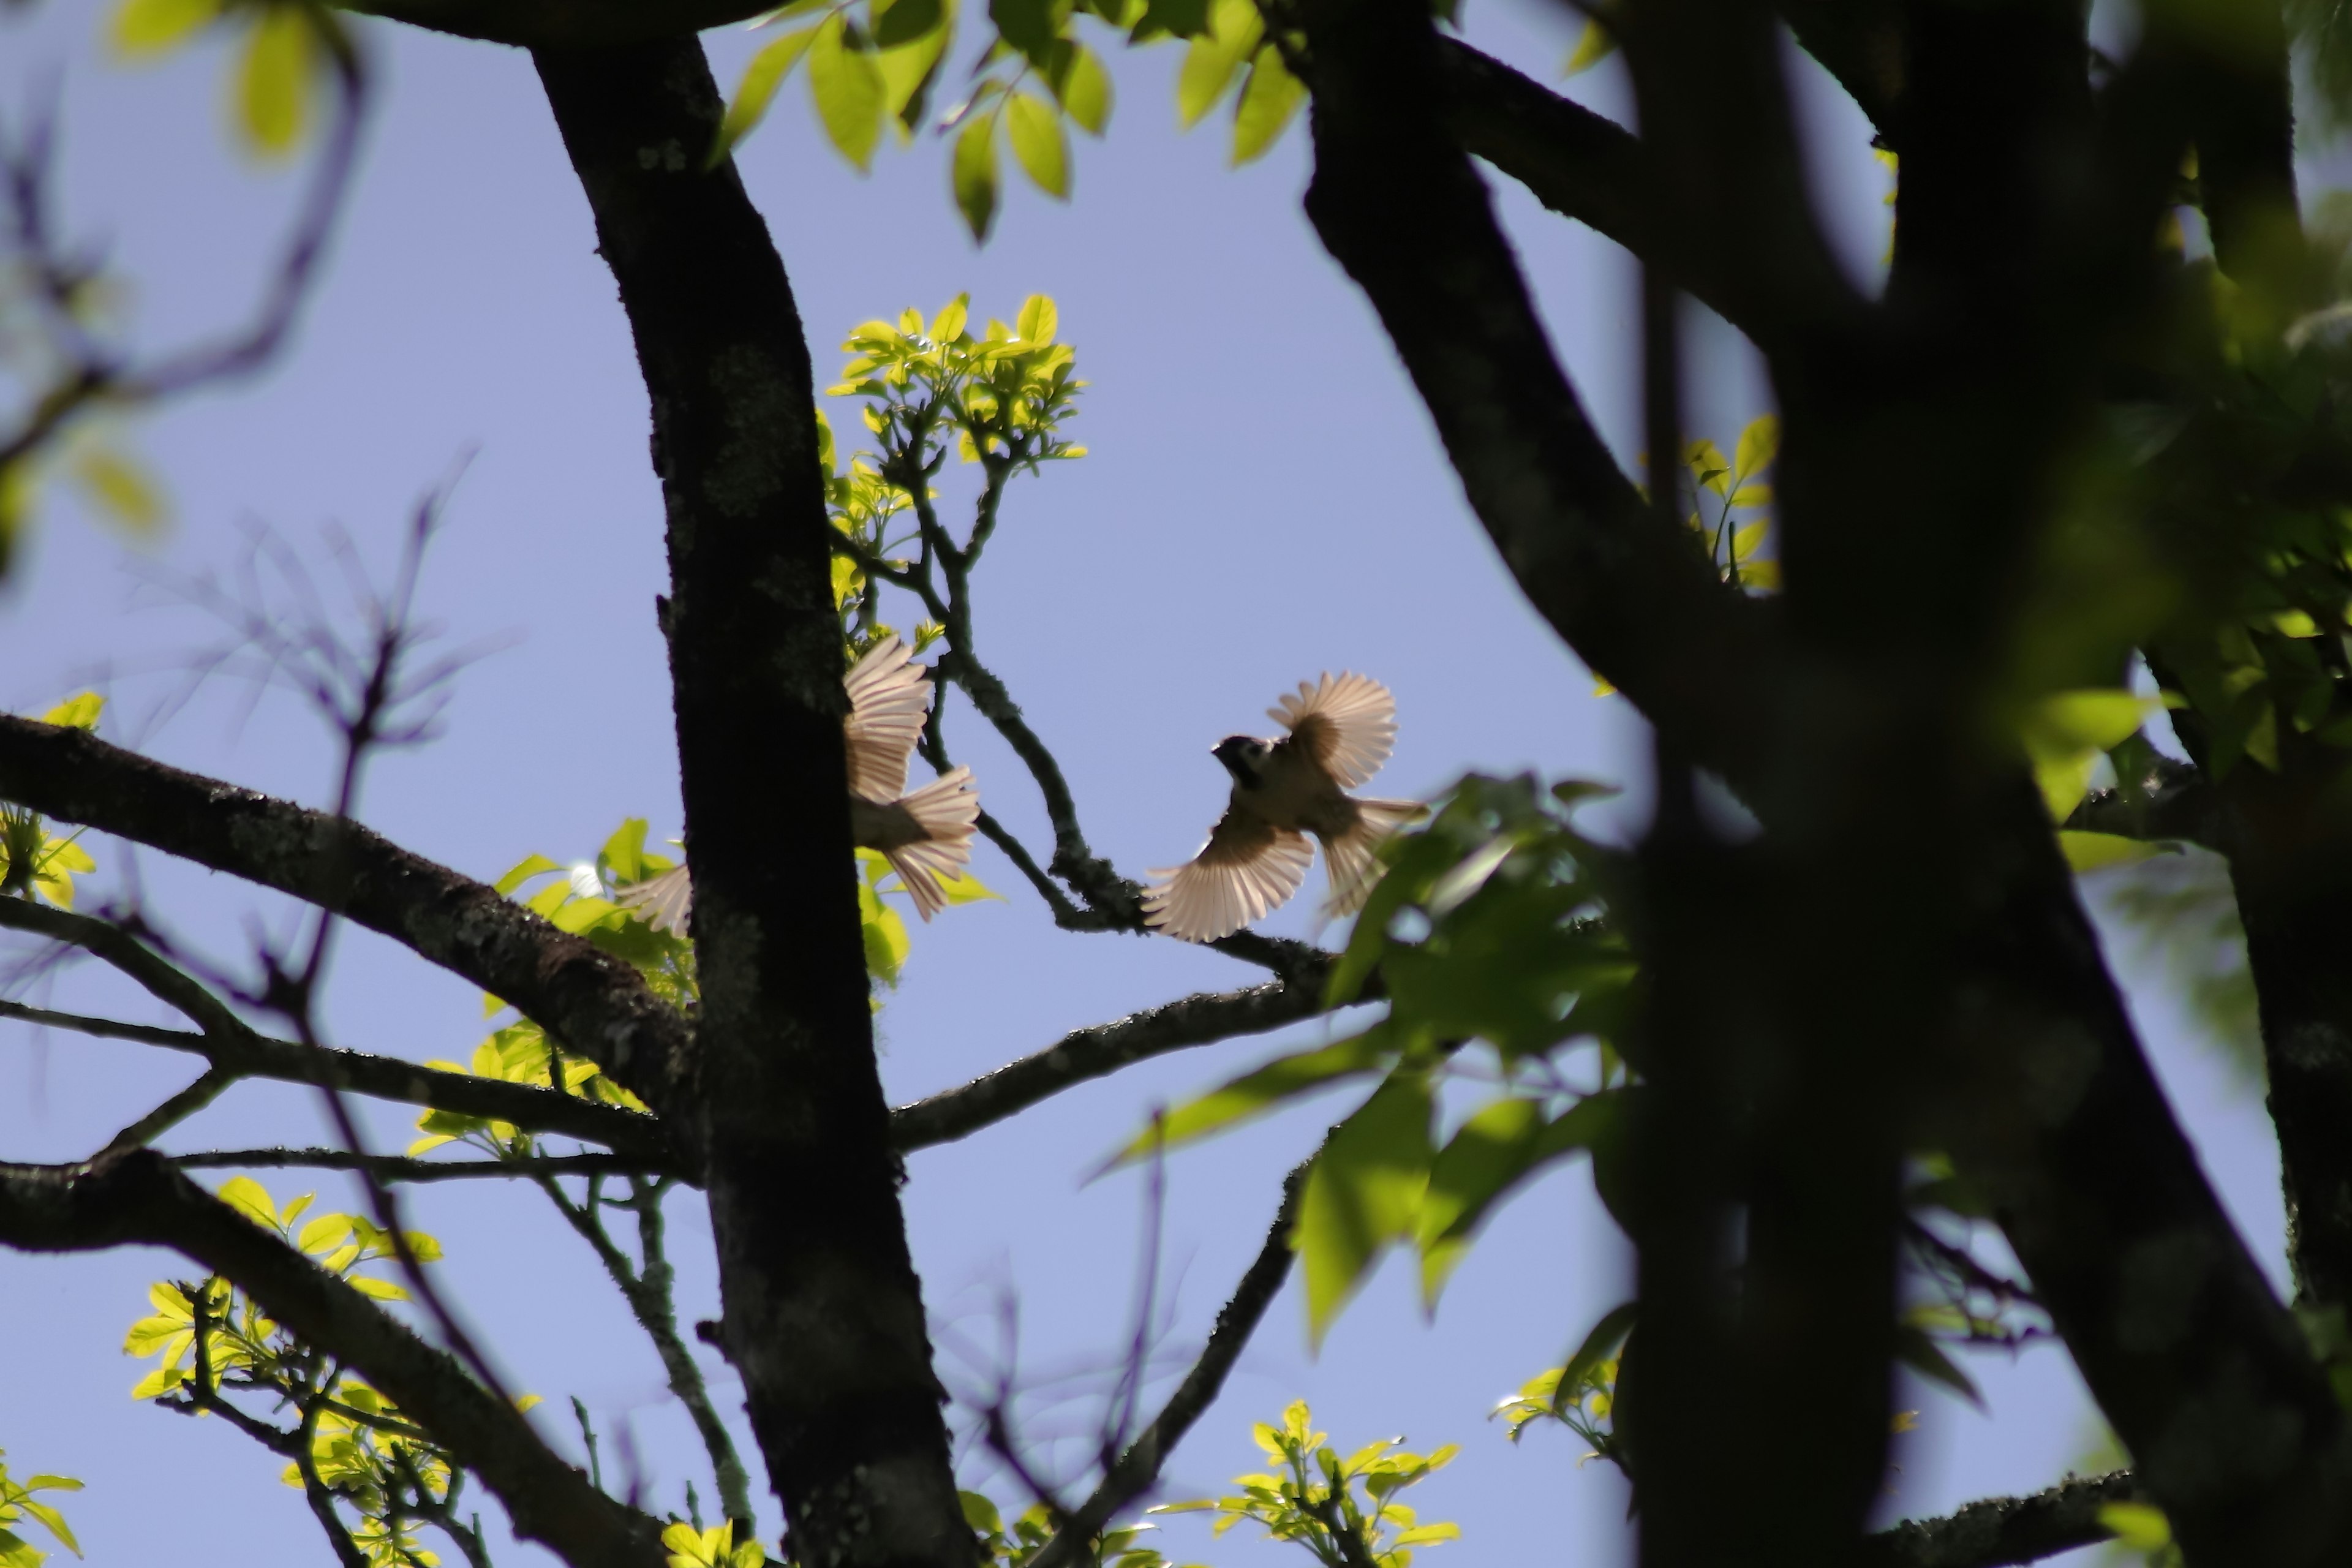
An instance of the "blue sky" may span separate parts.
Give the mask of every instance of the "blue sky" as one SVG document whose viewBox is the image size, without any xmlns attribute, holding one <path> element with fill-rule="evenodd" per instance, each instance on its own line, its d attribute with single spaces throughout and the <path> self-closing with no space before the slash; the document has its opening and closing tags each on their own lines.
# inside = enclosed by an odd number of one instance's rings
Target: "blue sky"
<svg viewBox="0 0 2352 1568">
<path fill-rule="evenodd" d="M 1095 846 L 1131 874 L 1188 855 L 1221 807 L 1225 784 L 1207 748 L 1320 669 L 1362 668 L 1397 691 L 1402 731 L 1381 794 L 1433 792 L 1469 768 L 1641 782 L 1642 731 L 1528 612 L 1491 555 L 1370 313 L 1299 215 L 1307 153 L 1297 128 L 1252 168 L 1228 170 L 1223 124 L 1175 131 L 1171 49 L 1113 59 L 1120 100 L 1108 140 L 1079 147 L 1072 205 L 1014 188 L 992 243 L 975 250 L 946 198 L 943 147 L 927 138 L 858 177 L 824 142 L 796 82 L 741 158 L 791 272 L 822 383 L 854 322 L 971 292 L 975 314 L 1010 317 L 1028 292 L 1051 293 L 1090 387 L 1073 433 L 1093 455 L 1016 486 L 978 589 L 977 643 L 1061 755 Z M 290 353 L 259 383 L 205 395 L 127 432 L 170 489 L 173 528 L 142 553 L 61 501 L 0 597 L 0 708 L 35 711 L 93 680 L 113 695 L 105 733 L 182 764 L 312 802 L 327 788 L 330 748 L 296 702 L 215 684 L 163 722 L 173 660 L 217 634 L 151 580 L 236 567 L 257 523 L 310 548 L 335 523 L 381 568 L 412 500 L 470 453 L 422 599 L 454 640 L 508 639 L 463 677 L 439 742 L 379 767 L 362 815 L 400 843 L 486 879 L 530 853 L 583 859 L 625 816 L 679 829 L 666 679 L 651 603 L 662 585 L 659 497 L 646 460 L 646 411 L 625 324 L 528 59 L 510 50 L 369 26 L 382 90 L 355 204 Z M 1338 1441 L 1462 1442 L 1465 1454 L 1415 1500 L 1467 1532 L 1432 1562 L 1619 1559 L 1623 1489 L 1556 1429 L 1512 1448 L 1484 1415 L 1496 1397 L 1559 1357 L 1627 1289 L 1623 1256 L 1580 1167 L 1557 1173 L 1503 1212 L 1427 1321 L 1404 1266 L 1388 1266 L 1312 1356 L 1294 1289 L 1172 1467 L 1180 1496 L 1257 1465 L 1246 1426 L 1304 1394 Z M 1132 1306 L 1139 1179 L 1086 1177 L 1153 1108 L 1331 1028 L 1318 1025 L 1135 1068 L 910 1164 L 908 1224 L 952 1379 L 984 1384 L 1015 1302 L 1021 1379 L 1045 1383 L 1117 1355 Z M 184 1423 L 124 1397 L 141 1370 L 119 1351 L 151 1280 L 189 1271 L 163 1253 L 36 1259 L 0 1251 L 10 1351 L 0 1358 L 0 1437 L 14 1466 L 85 1478 L 70 1512 L 94 1563 L 237 1552 L 250 1562 L 325 1561 L 312 1521 L 274 1460 L 216 1423 Z M 98 6 L 53 3 L 0 22 L 0 104 L 62 68 L 68 220 L 120 267 L 140 342 L 174 345 L 242 316 L 295 183 L 245 164 L 224 134 L 222 59 L 209 51 L 129 72 L 94 48 Z M 1009 901 L 957 909 L 925 929 L 881 1020 L 886 1082 L 899 1102 L 950 1086 L 1085 1025 L 1256 973 L 1171 941 L 1058 933 L 1008 866 L 983 848 L 976 868 Z M 542 1428 L 574 1450 L 564 1395 L 632 1437 L 656 1505 L 675 1508 L 701 1461 L 653 1359 L 586 1255 L 531 1192 L 423 1189 L 411 1211 L 447 1246 L 446 1280 L 519 1384 L 549 1396 Z M 1990 1415 L 1929 1391 L 1890 1485 L 1890 1518 L 2050 1482 L 2082 1445 L 2090 1418 L 2063 1352 L 1976 1362 Z M 1195 1343 L 1263 1234 L 1280 1177 L 1340 1107 L 1317 1102 L 1171 1159 L 1166 1225 L 1171 1352 Z M 75 1158 L 194 1074 L 182 1059 L 0 1024 L 0 1149 L 12 1160 Z M 1628 259 L 1503 186 L 1500 202 L 1559 350 L 1616 449 L 1638 446 Z M 2160 976 L 2134 972 L 2133 1000 L 2212 1173 L 2276 1276 L 2275 1152 L 2256 1101 L 2185 1030 Z M 483 1033 L 478 995 L 374 938 L 344 947 L 330 1015 L 339 1044 L 415 1058 L 465 1058 Z M 1859 275 L 1885 247 L 1885 182 L 1853 110 L 1807 75 L 1804 105 L 1824 224 Z M 224 961 L 249 953 L 248 915 L 284 924 L 284 908 L 242 886 L 141 857 L 150 906 Z M 246 1085 L 174 1134 L 174 1149 L 329 1141 L 308 1092 Z M 1724 442 L 1767 405 L 1760 377 L 1730 332 L 1702 322 L 1693 344 L 1693 426 Z M 1549 75 L 1573 41 L 1564 11 L 1475 0 L 1472 39 Z M 1044 842 L 1026 778 L 966 717 L 952 737 L 998 816 Z M 692 1205 L 672 1205 L 684 1317 L 708 1313 L 712 1285 Z M 1181 1561 L 1279 1562 L 1275 1549 L 1179 1521 L 1166 1545 Z M 55 1003 L 146 1019 L 153 1007 L 77 970 L 56 984 Z M 270 1173 L 271 1190 L 356 1207 L 341 1177 Z M 1625 112 L 1622 80 L 1606 67 L 1569 88 L 1604 112 Z M 753 40 L 731 31 L 709 41 L 730 83 Z M 1311 936 L 1312 899 L 1300 899 L 1268 929 Z M 100 887 L 121 885 L 126 851 L 100 843 Z M 405 1143 L 407 1118 L 376 1116 L 376 1146 Z"/>
</svg>

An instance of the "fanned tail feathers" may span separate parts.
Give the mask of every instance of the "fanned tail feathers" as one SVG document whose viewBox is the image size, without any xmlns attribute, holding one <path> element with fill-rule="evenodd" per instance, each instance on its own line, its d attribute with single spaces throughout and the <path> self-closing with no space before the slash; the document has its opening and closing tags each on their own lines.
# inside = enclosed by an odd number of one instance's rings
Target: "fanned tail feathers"
<svg viewBox="0 0 2352 1568">
<path fill-rule="evenodd" d="M 613 902 L 632 911 L 655 931 L 687 938 L 692 908 L 692 889 L 687 866 L 681 865 L 615 892 Z"/>
<path fill-rule="evenodd" d="M 914 902 L 919 916 L 926 922 L 948 903 L 940 881 L 961 879 L 968 867 L 980 802 L 969 768 L 960 766 L 897 802 L 922 830 L 923 837 L 883 851 Z"/>
<path fill-rule="evenodd" d="M 1343 836 L 1322 840 L 1330 890 L 1322 910 L 1326 918 L 1338 919 L 1360 910 L 1382 871 L 1376 852 L 1380 844 L 1401 827 L 1426 815 L 1427 808 L 1417 802 L 1361 798 L 1354 801 L 1359 809 L 1358 824 Z"/>
</svg>

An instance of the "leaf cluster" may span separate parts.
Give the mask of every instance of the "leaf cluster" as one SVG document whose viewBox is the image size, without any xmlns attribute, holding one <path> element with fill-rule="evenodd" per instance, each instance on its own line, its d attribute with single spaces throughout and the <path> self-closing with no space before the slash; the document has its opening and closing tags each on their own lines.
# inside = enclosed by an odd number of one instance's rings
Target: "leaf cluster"
<svg viewBox="0 0 2352 1568">
<path fill-rule="evenodd" d="M 155 1283 L 148 1293 L 155 1312 L 131 1326 L 123 1349 L 157 1362 L 131 1394 L 191 1415 L 217 1415 L 287 1459 L 286 1483 L 314 1494 L 314 1506 L 340 1501 L 357 1518 L 335 1522 L 352 1548 L 374 1568 L 433 1568 L 439 1559 L 416 1538 L 420 1523 L 434 1524 L 478 1544 L 478 1525 L 461 1524 L 454 1513 L 464 1480 L 446 1450 L 381 1394 L 320 1349 L 291 1334 L 248 1294 L 216 1274 L 201 1281 Z M 408 1292 L 395 1281 L 359 1270 L 398 1255 L 393 1237 L 362 1215 L 328 1212 L 302 1221 L 314 1198 L 305 1194 L 278 1207 L 261 1184 L 240 1174 L 225 1183 L 216 1195 L 247 1220 L 278 1235 L 355 1290 L 377 1300 L 405 1300 Z M 418 1263 L 439 1260 L 442 1248 L 429 1234 L 410 1231 L 401 1239 Z M 294 1414 L 292 1426 L 278 1426 L 268 1416 L 283 1410 Z M 229 1396 L 259 1396 L 259 1412 Z"/>
<path fill-rule="evenodd" d="M 1450 1522 L 1420 1523 L 1415 1510 L 1396 1498 L 1452 1461 L 1459 1448 L 1450 1444 L 1425 1457 L 1402 1449 L 1402 1438 L 1378 1440 L 1343 1457 L 1328 1445 L 1325 1434 L 1312 1429 L 1310 1407 L 1301 1399 L 1286 1407 L 1280 1426 L 1261 1423 L 1253 1429 L 1271 1470 L 1235 1478 L 1236 1494 L 1161 1505 L 1151 1512 L 1215 1511 L 1218 1536 L 1245 1520 L 1262 1524 L 1271 1538 L 1300 1544 L 1328 1568 L 1410 1568 L 1416 1547 L 1460 1539 L 1460 1526 Z"/>
<path fill-rule="evenodd" d="M 38 897 L 68 910 L 74 904 L 74 876 L 95 871 L 96 862 L 79 844 L 80 828 L 67 836 L 51 832 L 41 814 L 14 804 L 0 802 L 0 896 L 16 895 L 30 900 Z M 94 731 L 104 699 L 86 691 L 54 707 L 40 716 L 41 722 Z"/>
<path fill-rule="evenodd" d="M 57 1508 L 32 1496 L 38 1491 L 79 1491 L 84 1484 L 79 1480 L 51 1474 L 36 1474 L 19 1482 L 10 1475 L 5 1461 L 5 1450 L 0 1450 L 0 1568 L 37 1568 L 50 1554 L 36 1547 L 12 1527 L 30 1521 L 39 1524 L 60 1544 L 79 1556 L 82 1555 L 68 1522 Z"/>
<path fill-rule="evenodd" d="M 993 1501 L 982 1493 L 968 1490 L 958 1493 L 965 1519 L 979 1539 L 980 1546 L 992 1568 L 1024 1568 L 1063 1527 L 1055 1510 L 1044 1501 L 1034 1503 L 1008 1523 Z M 1153 1527 L 1144 1522 L 1108 1529 L 1087 1542 L 1084 1561 L 1093 1568 L 1174 1568 L 1168 1559 L 1154 1548 L 1138 1542 Z"/>
</svg>

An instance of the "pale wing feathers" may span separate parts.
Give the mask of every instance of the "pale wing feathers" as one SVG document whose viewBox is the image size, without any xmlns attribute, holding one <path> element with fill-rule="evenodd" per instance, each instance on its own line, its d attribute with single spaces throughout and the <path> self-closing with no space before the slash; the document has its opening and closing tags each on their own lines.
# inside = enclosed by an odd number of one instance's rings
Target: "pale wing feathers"
<svg viewBox="0 0 2352 1568">
<path fill-rule="evenodd" d="M 1395 706 L 1392 695 L 1381 683 L 1350 671 L 1334 677 L 1326 672 L 1313 687 L 1301 681 L 1297 694 L 1285 696 L 1267 715 L 1286 727 L 1344 790 L 1362 786 L 1381 769 L 1392 751 L 1396 731 Z"/>
<path fill-rule="evenodd" d="M 980 802 L 969 768 L 959 766 L 898 802 L 923 831 L 925 837 L 885 851 L 885 855 L 908 893 L 921 920 L 927 921 L 948 903 L 939 882 L 961 878 L 968 867 Z"/>
<path fill-rule="evenodd" d="M 912 654 L 895 634 L 876 644 L 847 674 L 845 680 L 852 709 L 845 723 L 850 791 L 870 800 L 886 803 L 897 800 L 905 789 L 908 762 L 919 738 L 930 700 L 930 683 L 924 667 L 911 663 Z"/>
<path fill-rule="evenodd" d="M 615 892 L 613 900 L 618 906 L 632 910 L 654 931 L 687 938 L 692 906 L 692 889 L 687 866 L 681 865 Z"/>
<path fill-rule="evenodd" d="M 1322 911 L 1326 918 L 1341 918 L 1360 911 L 1383 869 L 1375 853 L 1379 845 L 1399 828 L 1426 814 L 1426 808 L 1419 803 L 1366 798 L 1354 801 L 1360 811 L 1359 822 L 1347 834 L 1323 841 L 1329 891 Z"/>
<path fill-rule="evenodd" d="M 1200 854 L 1185 866 L 1151 872 L 1160 880 L 1145 889 L 1143 904 L 1147 924 L 1186 941 L 1206 943 L 1253 923 L 1288 900 L 1301 887 L 1312 860 L 1312 847 L 1306 837 L 1228 810 Z"/>
</svg>

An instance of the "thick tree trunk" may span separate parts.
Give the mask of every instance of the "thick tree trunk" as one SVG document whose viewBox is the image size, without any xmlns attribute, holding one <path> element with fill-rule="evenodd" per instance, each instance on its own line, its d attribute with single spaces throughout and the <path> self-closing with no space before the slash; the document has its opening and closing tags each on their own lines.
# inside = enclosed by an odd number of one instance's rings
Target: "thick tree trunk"
<svg viewBox="0 0 2352 1568">
<path fill-rule="evenodd" d="M 910 1262 L 875 1056 L 846 807 L 841 636 L 830 588 L 831 537 L 815 453 L 812 365 L 783 266 L 730 163 L 704 171 L 721 105 L 698 43 L 685 38 L 601 51 L 540 51 L 534 56 L 629 317 L 652 403 L 654 459 L 666 496 L 672 594 L 666 609 L 688 837 L 701 995 L 693 1110 L 703 1126 L 724 1308 L 718 1341 L 744 1378 L 751 1422 L 793 1531 L 793 1552 L 810 1568 L 969 1568 L 975 1548 L 958 1505 L 919 1284 Z"/>
</svg>

